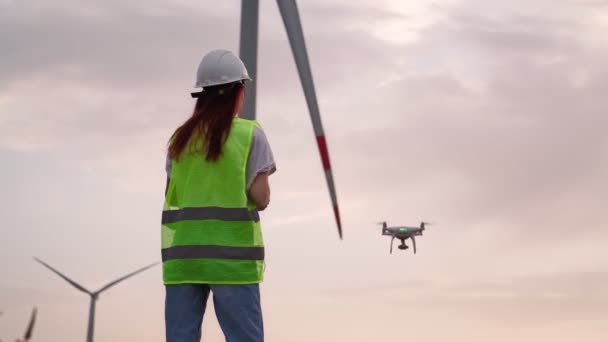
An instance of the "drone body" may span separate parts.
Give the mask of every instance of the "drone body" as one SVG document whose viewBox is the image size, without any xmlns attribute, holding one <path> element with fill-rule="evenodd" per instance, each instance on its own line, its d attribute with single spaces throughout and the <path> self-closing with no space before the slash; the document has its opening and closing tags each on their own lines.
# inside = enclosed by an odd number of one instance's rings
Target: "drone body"
<svg viewBox="0 0 608 342">
<path fill-rule="evenodd" d="M 424 222 L 421 222 L 419 227 L 407 226 L 395 226 L 389 227 L 386 222 L 382 222 L 382 236 L 391 236 L 390 253 L 392 254 L 393 243 L 395 238 L 399 239 L 401 243 L 398 247 L 399 249 L 404 250 L 408 249 L 410 247 L 405 244 L 405 240 L 410 239 L 412 240 L 414 254 L 416 254 L 416 243 L 415 236 L 421 236 L 425 230 L 428 223 Z"/>
</svg>

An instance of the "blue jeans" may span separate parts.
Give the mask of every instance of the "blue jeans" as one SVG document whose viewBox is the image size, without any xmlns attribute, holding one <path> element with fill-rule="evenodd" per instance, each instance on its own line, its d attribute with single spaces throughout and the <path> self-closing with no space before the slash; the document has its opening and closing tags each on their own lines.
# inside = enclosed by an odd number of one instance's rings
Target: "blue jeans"
<svg viewBox="0 0 608 342">
<path fill-rule="evenodd" d="M 182 285 L 166 285 L 165 311 L 166 337 L 166 342 L 201 342 L 201 326 L 210 290 L 213 294 L 213 301 L 216 315 L 227 342 L 263 342 L 264 338 L 259 286 L 258 284 L 234 285 L 180 284 Z"/>
</svg>

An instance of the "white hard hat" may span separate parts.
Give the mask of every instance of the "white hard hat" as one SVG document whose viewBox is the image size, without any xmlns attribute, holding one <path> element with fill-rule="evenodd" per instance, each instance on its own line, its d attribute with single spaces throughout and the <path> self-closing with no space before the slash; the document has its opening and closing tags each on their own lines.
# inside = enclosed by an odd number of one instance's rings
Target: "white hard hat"
<svg viewBox="0 0 608 342">
<path fill-rule="evenodd" d="M 217 49 L 209 52 L 204 56 L 200 63 L 197 71 L 197 75 L 195 87 L 205 87 L 231 83 L 234 82 L 246 80 L 252 80 L 249 76 L 246 68 L 240 59 L 230 51 L 221 49 Z"/>
</svg>

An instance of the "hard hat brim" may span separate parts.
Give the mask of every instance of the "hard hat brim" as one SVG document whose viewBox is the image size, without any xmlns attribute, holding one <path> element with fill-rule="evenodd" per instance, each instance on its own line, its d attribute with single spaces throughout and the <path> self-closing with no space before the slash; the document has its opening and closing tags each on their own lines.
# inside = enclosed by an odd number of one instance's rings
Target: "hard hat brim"
<svg viewBox="0 0 608 342">
<path fill-rule="evenodd" d="M 254 80 L 248 76 L 246 78 L 244 77 L 239 78 L 232 80 L 218 80 L 212 81 L 198 82 L 193 86 L 196 88 L 202 88 L 221 85 L 228 84 L 240 81 L 246 81 L 253 82 Z"/>
<path fill-rule="evenodd" d="M 227 85 L 233 83 L 242 82 L 244 85 L 244 82 L 249 81 L 253 82 L 253 78 L 248 77 L 232 82 L 208 85 L 203 87 L 196 85 L 195 84 L 195 88 L 202 88 L 202 90 L 195 92 L 191 92 L 191 97 L 193 98 L 197 98 L 201 97 L 206 88 L 213 87 L 211 86 L 216 86 Z"/>
</svg>

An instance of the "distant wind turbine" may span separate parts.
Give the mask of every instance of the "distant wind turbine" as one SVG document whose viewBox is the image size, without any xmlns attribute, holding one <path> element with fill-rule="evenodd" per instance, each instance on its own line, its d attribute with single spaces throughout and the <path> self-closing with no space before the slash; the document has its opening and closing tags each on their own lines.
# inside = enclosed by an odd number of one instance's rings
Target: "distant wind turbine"
<svg viewBox="0 0 608 342">
<path fill-rule="evenodd" d="M 87 334 L 87 342 L 93 342 L 94 329 L 95 307 L 96 301 L 101 293 L 106 290 L 113 286 L 122 281 L 154 266 L 159 263 L 154 263 L 139 269 L 113 281 L 109 283 L 100 289 L 94 292 L 92 292 L 86 289 L 85 288 L 61 273 L 49 265 L 37 258 L 33 258 L 38 262 L 58 275 L 73 286 L 79 290 L 89 295 L 91 299 L 90 304 L 89 316 Z"/>
</svg>

